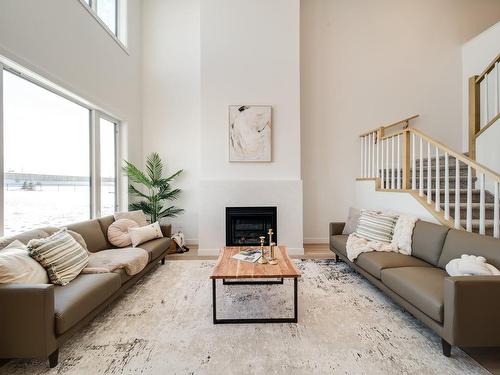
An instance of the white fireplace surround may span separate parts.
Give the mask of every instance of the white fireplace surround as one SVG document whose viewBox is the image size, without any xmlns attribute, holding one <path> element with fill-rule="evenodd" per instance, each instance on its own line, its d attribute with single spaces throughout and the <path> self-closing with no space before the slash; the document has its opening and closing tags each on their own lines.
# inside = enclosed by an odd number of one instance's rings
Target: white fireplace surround
<svg viewBox="0 0 500 375">
<path fill-rule="evenodd" d="M 218 255 L 221 248 L 225 246 L 225 207 L 234 207 L 276 206 L 279 238 L 279 245 L 287 245 L 290 255 L 300 255 L 304 254 L 303 243 L 303 227 L 302 180 L 201 180 L 200 185 L 199 238 L 199 255 Z"/>
</svg>

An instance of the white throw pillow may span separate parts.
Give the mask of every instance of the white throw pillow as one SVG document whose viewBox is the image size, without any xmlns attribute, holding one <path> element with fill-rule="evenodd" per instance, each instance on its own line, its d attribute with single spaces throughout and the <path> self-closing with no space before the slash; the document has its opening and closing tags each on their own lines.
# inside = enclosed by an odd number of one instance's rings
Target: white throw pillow
<svg viewBox="0 0 500 375">
<path fill-rule="evenodd" d="M 148 223 L 145 215 L 143 211 L 141 210 L 135 210 L 137 211 L 124 212 L 120 212 L 114 213 L 114 217 L 116 221 L 122 219 L 129 219 L 135 221 L 138 225 L 139 227 L 143 227 L 148 225 Z"/>
<path fill-rule="evenodd" d="M 108 228 L 107 234 L 109 242 L 113 245 L 121 248 L 130 246 L 132 242 L 130 238 L 129 231 L 130 228 L 135 228 L 139 227 L 135 221 L 128 219 L 119 219 L 112 223 Z"/>
<path fill-rule="evenodd" d="M 128 232 L 132 243 L 133 248 L 138 246 L 138 245 L 150 240 L 163 237 L 159 223 L 155 221 L 155 223 L 145 226 L 137 228 L 130 228 Z"/>
<path fill-rule="evenodd" d="M 46 271 L 38 262 L 30 257 L 25 245 L 16 239 L 6 247 L 0 251 L 0 284 L 7 283 L 45 284 L 49 284 L 49 279 Z"/>
</svg>

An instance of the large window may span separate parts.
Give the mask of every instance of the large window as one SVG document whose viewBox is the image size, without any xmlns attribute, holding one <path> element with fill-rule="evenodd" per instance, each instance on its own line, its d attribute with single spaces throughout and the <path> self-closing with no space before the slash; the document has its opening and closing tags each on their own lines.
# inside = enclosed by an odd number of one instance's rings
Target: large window
<svg viewBox="0 0 500 375">
<path fill-rule="evenodd" d="M 3 119 L 0 123 L 3 127 L 3 195 L 0 203 L 3 207 L 3 220 L 0 231 L 4 235 L 10 235 L 35 228 L 47 226 L 61 226 L 99 216 L 111 214 L 117 210 L 117 143 L 118 121 L 91 108 L 56 93 L 6 70 L 0 65 L 0 91 L 3 95 Z M 98 132 L 99 137 L 92 137 L 92 132 Z M 101 176 L 97 179 L 92 177 L 94 173 Z"/>
</svg>

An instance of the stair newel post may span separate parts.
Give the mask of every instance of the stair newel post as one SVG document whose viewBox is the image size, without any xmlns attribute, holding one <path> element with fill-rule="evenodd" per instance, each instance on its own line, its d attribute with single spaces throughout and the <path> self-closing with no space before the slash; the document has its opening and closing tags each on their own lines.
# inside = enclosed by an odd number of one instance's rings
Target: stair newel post
<svg viewBox="0 0 500 375">
<path fill-rule="evenodd" d="M 402 184 L 401 188 L 404 190 L 408 190 L 410 187 L 410 181 L 411 159 L 410 153 L 411 149 L 411 145 L 410 130 L 406 128 L 403 133 L 403 156 L 402 154 L 403 160 L 403 173 Z M 415 173 L 415 171 L 412 172 Z"/>
<path fill-rule="evenodd" d="M 481 130 L 480 123 L 480 83 L 477 82 L 478 76 L 474 76 L 469 78 L 469 132 L 469 156 L 472 160 L 476 160 L 476 134 Z"/>
</svg>

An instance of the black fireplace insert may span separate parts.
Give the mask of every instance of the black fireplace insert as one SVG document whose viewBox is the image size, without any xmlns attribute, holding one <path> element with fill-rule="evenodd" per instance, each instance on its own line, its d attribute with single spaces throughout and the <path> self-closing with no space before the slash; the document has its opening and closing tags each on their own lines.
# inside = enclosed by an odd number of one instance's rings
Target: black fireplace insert
<svg viewBox="0 0 500 375">
<path fill-rule="evenodd" d="M 268 231 L 271 227 L 274 233 L 273 236 L 273 242 L 277 243 L 277 207 L 226 207 L 226 246 L 256 246 L 260 245 L 260 236 L 265 236 L 265 245 L 268 245 Z"/>
</svg>

